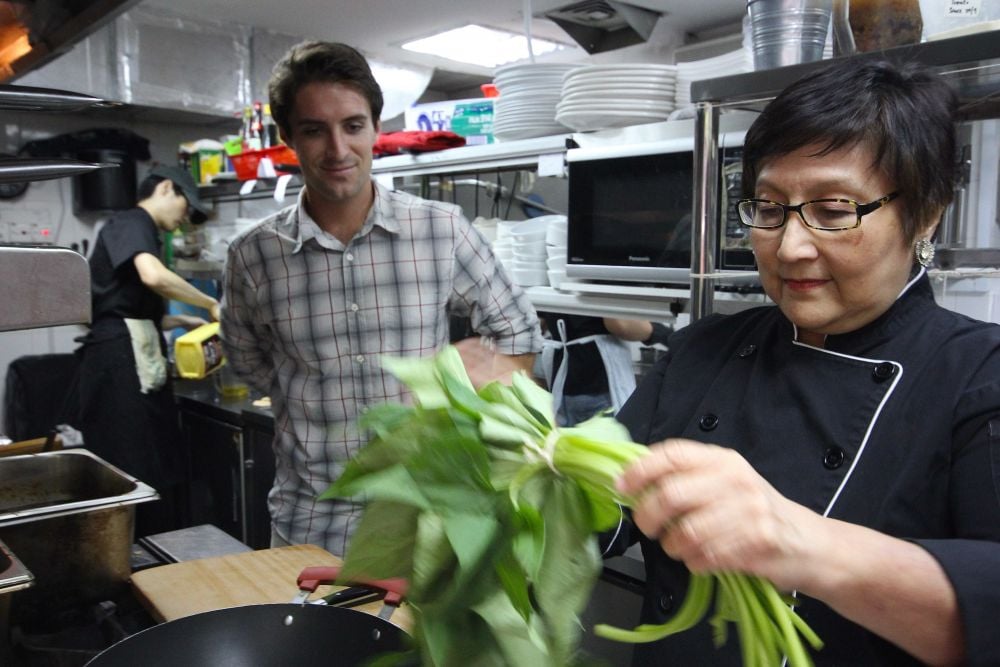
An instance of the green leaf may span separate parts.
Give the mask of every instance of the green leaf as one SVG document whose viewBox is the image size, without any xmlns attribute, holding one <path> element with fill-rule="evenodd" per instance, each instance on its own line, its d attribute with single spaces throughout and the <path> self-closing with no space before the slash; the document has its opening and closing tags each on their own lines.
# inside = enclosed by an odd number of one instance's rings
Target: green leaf
<svg viewBox="0 0 1000 667">
<path fill-rule="evenodd" d="M 501 532 L 501 527 L 496 518 L 487 514 L 476 514 L 461 512 L 456 512 L 447 515 L 444 519 L 444 530 L 461 567 L 466 570 L 480 567 L 484 558 L 493 555 L 488 552 Z"/>
<path fill-rule="evenodd" d="M 578 487 L 567 479 L 546 475 L 545 482 L 548 492 L 545 502 L 539 506 L 545 525 L 545 541 L 543 561 L 533 588 L 538 608 L 544 620 L 553 658 L 560 664 L 566 664 L 579 641 L 580 627 L 578 616 L 585 606 L 602 567 L 595 536 L 588 529 L 590 518 L 586 499 Z"/>
<path fill-rule="evenodd" d="M 522 428 L 515 425 L 511 425 L 509 421 L 501 420 L 487 414 L 483 414 L 480 423 L 480 433 L 483 440 L 489 444 L 506 445 L 510 448 L 519 447 L 523 445 L 525 437 L 531 435 Z"/>
<path fill-rule="evenodd" d="M 413 394 L 418 404 L 425 409 L 447 408 L 450 404 L 449 398 L 440 382 L 433 360 L 417 357 L 396 357 L 384 356 L 380 358 L 380 365 L 402 382 Z"/>
<path fill-rule="evenodd" d="M 479 394 L 499 411 L 504 407 L 503 414 L 513 413 L 517 417 L 497 417 L 507 419 L 509 423 L 522 425 L 523 430 L 534 434 L 539 438 L 544 436 L 551 428 L 551 424 L 544 419 L 545 410 L 551 411 L 551 407 L 529 408 L 521 399 L 513 387 L 495 381 L 487 384 L 479 390 Z M 552 401 L 551 395 L 542 390 L 545 395 L 544 401 L 545 405 L 550 405 Z M 518 378 L 518 373 L 513 376 Z"/>
<path fill-rule="evenodd" d="M 358 496 L 362 491 L 369 500 L 393 501 L 423 509 L 429 509 L 431 504 L 411 475 L 407 467 L 400 463 L 387 469 L 375 471 L 365 475 L 363 480 L 348 482 L 339 481 L 320 496 L 321 499 L 340 496 L 353 497 Z"/>
<path fill-rule="evenodd" d="M 526 622 L 530 620 L 533 613 L 527 575 L 519 560 L 511 552 L 507 552 L 495 565 L 497 576 L 510 602 Z"/>
<path fill-rule="evenodd" d="M 550 654 L 541 638 L 541 633 L 520 614 L 502 590 L 497 592 L 474 606 L 473 610 L 488 625 L 504 659 L 503 664 L 536 667 L 561 667 L 566 664 Z"/>
<path fill-rule="evenodd" d="M 523 405 L 539 421 L 544 433 L 554 428 L 556 422 L 553 398 L 551 394 L 529 378 L 523 373 L 515 373 L 512 377 L 512 385 L 514 393 Z"/>
<path fill-rule="evenodd" d="M 410 599 L 421 600 L 432 598 L 430 594 L 442 579 L 449 579 L 456 563 L 456 558 L 444 530 L 444 521 L 440 516 L 431 512 L 422 512 L 418 518 L 412 561 L 413 565 L 409 593 Z"/>
<path fill-rule="evenodd" d="M 470 390 L 475 391 L 474 386 L 468 375 L 460 354 L 454 346 L 449 345 L 440 350 L 435 356 L 433 360 L 435 369 L 440 377 L 446 377 L 454 380 Z"/>
<path fill-rule="evenodd" d="M 409 579 L 413 568 L 413 555 L 419 510 L 411 506 L 387 502 L 373 502 L 368 505 L 348 548 L 340 575 L 341 580 L 348 581 L 353 579 L 402 577 Z"/>
<path fill-rule="evenodd" d="M 533 506 L 522 502 L 518 507 L 515 516 L 517 529 L 514 535 L 512 546 L 513 554 L 530 581 L 537 581 L 544 556 L 545 538 L 545 527 L 541 513 Z"/>
</svg>

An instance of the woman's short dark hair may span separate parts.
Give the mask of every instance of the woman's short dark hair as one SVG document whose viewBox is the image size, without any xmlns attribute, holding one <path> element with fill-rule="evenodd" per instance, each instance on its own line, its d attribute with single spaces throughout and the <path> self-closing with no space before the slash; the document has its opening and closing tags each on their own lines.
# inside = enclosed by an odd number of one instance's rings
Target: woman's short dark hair
<svg viewBox="0 0 1000 667">
<path fill-rule="evenodd" d="M 937 75 L 912 64 L 896 65 L 886 61 L 842 61 L 835 62 L 787 87 L 767 106 L 748 131 L 744 142 L 742 186 L 746 197 L 753 197 L 758 174 L 768 160 L 788 154 L 810 145 L 820 144 L 819 156 L 861 143 L 871 148 L 875 157 L 873 166 L 882 172 L 893 182 L 907 213 L 902 220 L 904 236 L 911 243 L 931 218 L 949 204 L 952 198 L 956 174 L 954 126 L 957 96 L 950 86 Z"/>
<path fill-rule="evenodd" d="M 296 45 L 274 66 L 268 87 L 269 100 L 272 116 L 278 126 L 287 134 L 290 130 L 289 124 L 296 94 L 302 86 L 315 82 L 340 83 L 354 87 L 369 103 L 373 123 L 378 123 L 383 107 L 383 97 L 382 92 L 364 56 L 355 49 L 345 44 L 319 41 L 307 41 Z"/>
</svg>

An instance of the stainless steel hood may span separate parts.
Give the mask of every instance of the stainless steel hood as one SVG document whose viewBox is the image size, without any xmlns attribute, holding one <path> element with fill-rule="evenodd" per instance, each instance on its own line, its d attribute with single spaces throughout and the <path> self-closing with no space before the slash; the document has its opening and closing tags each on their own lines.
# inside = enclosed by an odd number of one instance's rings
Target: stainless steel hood
<svg viewBox="0 0 1000 667">
<path fill-rule="evenodd" d="M 9 82 L 26 73 L 41 66 L 65 52 L 82 39 L 134 5 L 138 4 L 140 0 L 0 0 L 0 82 Z"/>
</svg>

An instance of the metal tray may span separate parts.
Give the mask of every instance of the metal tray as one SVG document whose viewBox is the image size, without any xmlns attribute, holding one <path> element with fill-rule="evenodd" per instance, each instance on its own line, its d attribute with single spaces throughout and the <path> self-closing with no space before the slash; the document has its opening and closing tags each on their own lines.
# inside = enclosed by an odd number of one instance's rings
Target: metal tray
<svg viewBox="0 0 1000 667">
<path fill-rule="evenodd" d="M 59 612 L 113 599 L 127 591 L 136 504 L 158 499 L 155 490 L 82 448 L 27 455 L 0 458 L 0 538 L 34 575 L 34 586 L 11 597 L 10 618 L 23 623 L 39 623 Z"/>
<path fill-rule="evenodd" d="M 4 543 L 0 541 L 0 595 L 14 592 L 28 587 L 32 585 L 34 578 L 32 574 L 9 549 Z"/>
<path fill-rule="evenodd" d="M 151 487 L 111 465 L 84 448 L 0 458 L 0 530 L 8 526 L 55 517 L 88 512 L 100 508 L 123 506 L 156 499 L 158 493 Z"/>
</svg>

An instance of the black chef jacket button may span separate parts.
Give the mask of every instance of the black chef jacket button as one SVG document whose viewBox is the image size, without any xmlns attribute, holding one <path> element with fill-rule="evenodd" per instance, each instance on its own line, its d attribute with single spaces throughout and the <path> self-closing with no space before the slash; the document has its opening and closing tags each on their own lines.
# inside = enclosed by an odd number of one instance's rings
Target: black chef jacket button
<svg viewBox="0 0 1000 667">
<path fill-rule="evenodd" d="M 664 593 L 659 596 L 657 603 L 660 611 L 665 614 L 669 613 L 673 610 L 674 602 L 672 593 Z"/>
<path fill-rule="evenodd" d="M 889 362 L 882 362 L 875 366 L 872 372 L 873 379 L 877 382 L 882 382 L 892 377 L 896 374 L 897 370 L 895 365 Z"/>
<path fill-rule="evenodd" d="M 823 462 L 824 467 L 831 470 L 839 468 L 843 463 L 846 457 L 844 450 L 839 447 L 832 447 L 827 449 L 824 455 Z"/>
<path fill-rule="evenodd" d="M 737 353 L 740 358 L 746 358 L 752 356 L 756 351 L 756 345 L 752 344 L 749 344 L 744 347 Z"/>
<path fill-rule="evenodd" d="M 715 429 L 719 422 L 719 418 L 713 414 L 709 413 L 702 416 L 699 421 L 699 426 L 702 431 L 710 431 Z"/>
</svg>

